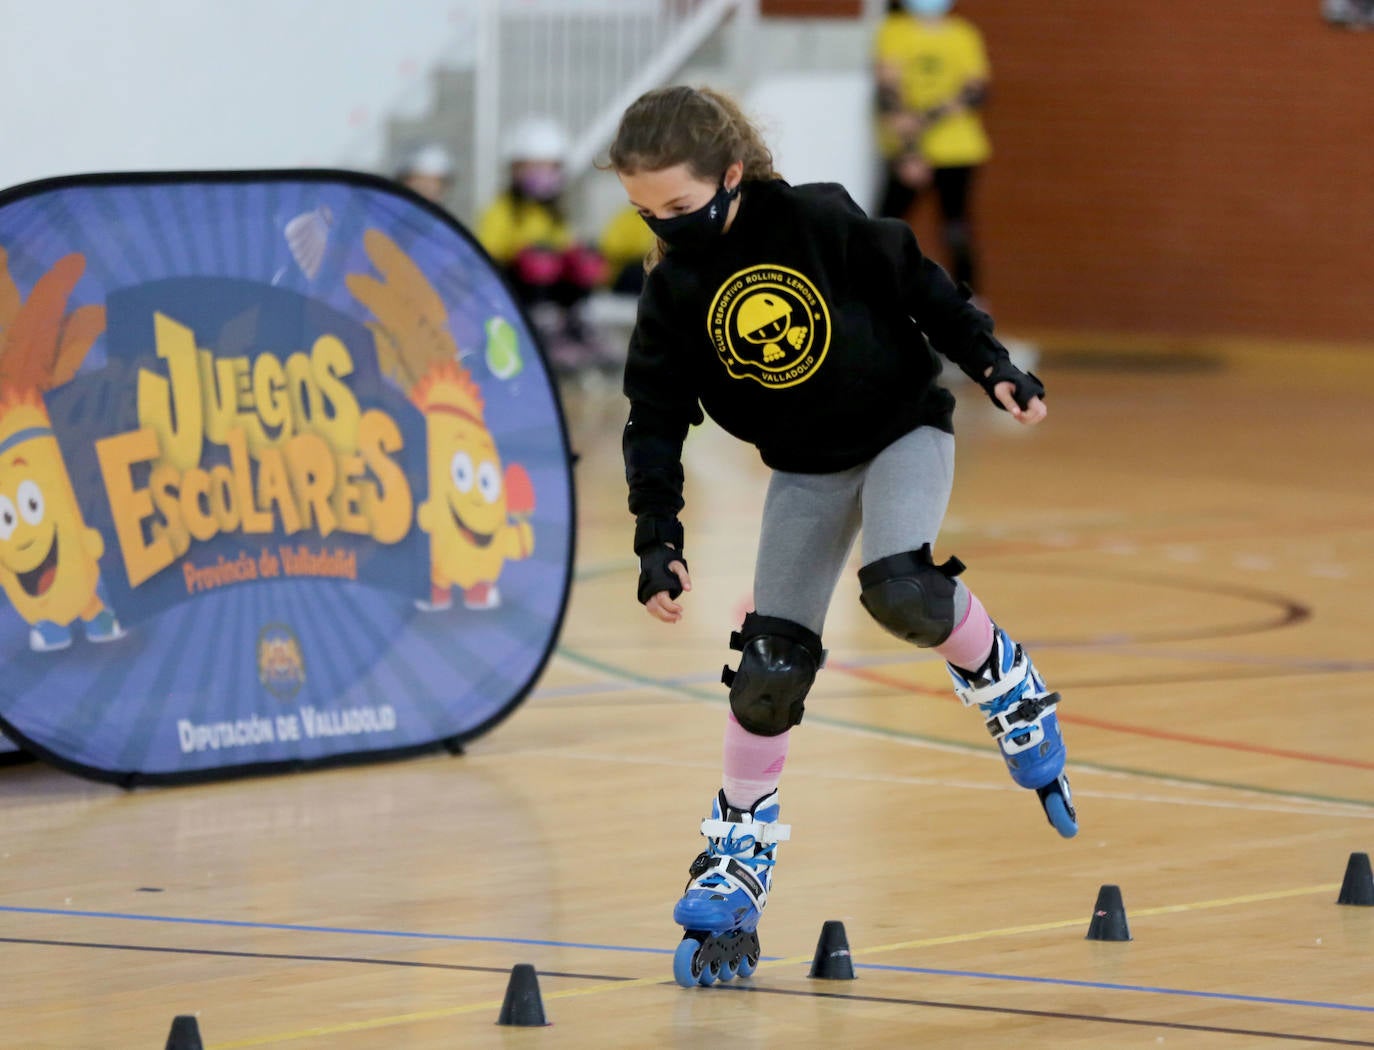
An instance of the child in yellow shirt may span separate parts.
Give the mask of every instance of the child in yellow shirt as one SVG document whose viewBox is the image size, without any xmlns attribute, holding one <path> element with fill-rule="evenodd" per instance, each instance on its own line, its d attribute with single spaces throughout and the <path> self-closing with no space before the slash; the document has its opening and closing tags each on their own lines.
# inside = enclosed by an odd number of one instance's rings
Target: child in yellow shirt
<svg viewBox="0 0 1374 1050">
<path fill-rule="evenodd" d="M 611 290 L 618 293 L 638 296 L 644 284 L 644 259 L 656 245 L 656 239 L 635 208 L 626 207 L 613 216 L 603 229 L 599 244 L 600 250 L 608 265 Z"/>
<path fill-rule="evenodd" d="M 515 126 L 507 140 L 505 153 L 511 169 L 508 187 L 479 217 L 476 237 L 503 270 L 515 294 L 531 314 L 531 318 L 543 338 L 555 369 L 570 371 L 595 362 L 603 353 L 581 315 L 588 294 L 606 279 L 606 263 L 597 251 L 577 242 L 563 212 L 561 199 L 565 185 L 563 162 L 569 145 L 560 125 L 544 117 L 531 117 Z"/>
<path fill-rule="evenodd" d="M 979 114 L 991 73 L 980 32 L 969 21 L 949 14 L 953 0 L 892 0 L 888 16 L 879 29 L 874 47 L 879 107 L 879 143 L 888 169 L 879 212 L 884 217 L 906 218 L 922 192 L 933 184 L 940 205 L 943 235 L 951 258 L 952 276 L 959 282 L 977 287 L 969 201 L 974 172 L 991 157 L 991 148 Z"/>
</svg>

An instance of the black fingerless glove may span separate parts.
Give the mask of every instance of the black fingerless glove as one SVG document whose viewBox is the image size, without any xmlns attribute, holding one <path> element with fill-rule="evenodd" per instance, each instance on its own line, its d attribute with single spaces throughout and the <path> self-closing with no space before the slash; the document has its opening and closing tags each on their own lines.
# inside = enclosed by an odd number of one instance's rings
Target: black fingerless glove
<svg viewBox="0 0 1374 1050">
<path fill-rule="evenodd" d="M 998 384 L 1009 381 L 1014 386 L 1013 397 L 1017 405 L 1023 410 L 1028 409 L 1031 400 L 1036 397 L 1045 398 L 1045 387 L 1035 374 L 1024 372 L 1017 367 L 1007 358 L 1003 357 L 994 364 L 990 373 L 979 381 L 992 402 L 999 408 L 1005 410 L 1005 406 L 996 397 L 995 390 Z"/>
<path fill-rule="evenodd" d="M 682 553 L 683 533 L 681 525 L 676 519 L 662 519 L 640 518 L 636 524 L 634 549 L 640 560 L 640 571 L 638 581 L 638 600 L 642 605 L 659 592 L 666 591 L 671 599 L 676 599 L 682 592 L 680 577 L 668 567 L 673 561 L 681 562 L 685 569 L 688 565 Z"/>
</svg>

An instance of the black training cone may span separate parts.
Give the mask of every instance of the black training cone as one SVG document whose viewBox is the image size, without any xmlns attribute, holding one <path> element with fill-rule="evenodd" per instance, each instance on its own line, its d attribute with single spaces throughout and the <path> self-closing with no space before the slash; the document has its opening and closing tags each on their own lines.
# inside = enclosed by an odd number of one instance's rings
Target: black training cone
<svg viewBox="0 0 1374 1050">
<path fill-rule="evenodd" d="M 1120 888 L 1115 885 L 1104 885 L 1100 887 L 1086 939 L 1106 941 L 1128 941 L 1132 939 L 1129 930 Z"/>
<path fill-rule="evenodd" d="M 1338 904 L 1368 906 L 1374 906 L 1374 874 L 1371 870 L 1371 861 L 1368 853 L 1358 852 L 1350 855 L 1338 899 Z"/>
<path fill-rule="evenodd" d="M 512 970 L 497 1024 L 511 1026 L 548 1026 L 543 1006 L 535 968 L 530 964 L 517 964 Z"/>
<path fill-rule="evenodd" d="M 165 1046 L 165 1050 L 203 1050 L 203 1045 L 196 1018 L 191 1015 L 179 1015 L 174 1018 Z"/>
<path fill-rule="evenodd" d="M 818 941 L 809 976 L 813 978 L 836 980 L 854 980 L 855 976 L 850 949 L 843 923 L 839 921 L 825 921 Z"/>
</svg>

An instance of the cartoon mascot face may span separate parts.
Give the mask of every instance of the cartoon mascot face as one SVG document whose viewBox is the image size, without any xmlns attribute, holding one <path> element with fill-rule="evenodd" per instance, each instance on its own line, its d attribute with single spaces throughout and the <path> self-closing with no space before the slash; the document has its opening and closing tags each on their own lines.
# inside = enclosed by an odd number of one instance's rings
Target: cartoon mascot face
<svg viewBox="0 0 1374 1050">
<path fill-rule="evenodd" d="M 462 588 L 468 608 L 492 609 L 501 601 L 495 584 L 506 562 L 530 557 L 535 540 L 529 519 L 534 509 L 534 492 L 527 472 L 516 463 L 504 468 L 485 418 L 482 392 L 464 365 L 450 332 L 443 299 L 414 261 L 380 230 L 366 231 L 363 248 L 380 277 L 354 272 L 345 277 L 350 291 L 377 318 L 371 325 L 381 369 L 401 386 L 424 418 L 427 430 L 429 496 L 418 508 L 417 525 L 430 536 L 431 596 L 419 606 L 433 610 L 449 607 L 452 587 Z M 519 369 L 505 368 L 503 374 L 514 375 Z"/>
<path fill-rule="evenodd" d="M 482 418 L 482 403 L 475 384 L 457 368 L 441 370 L 420 392 L 428 431 L 429 498 L 421 510 L 421 525 L 431 536 L 431 561 L 436 577 L 465 588 L 481 581 L 495 581 L 507 556 L 508 508 L 502 464 L 493 439 Z"/>
<path fill-rule="evenodd" d="M 96 595 L 103 544 L 100 534 L 85 524 L 47 413 L 36 404 L 0 404 L 0 583 L 17 612 L 31 624 L 46 620 L 63 626 L 80 617 L 89 618 L 99 602 Z"/>
</svg>

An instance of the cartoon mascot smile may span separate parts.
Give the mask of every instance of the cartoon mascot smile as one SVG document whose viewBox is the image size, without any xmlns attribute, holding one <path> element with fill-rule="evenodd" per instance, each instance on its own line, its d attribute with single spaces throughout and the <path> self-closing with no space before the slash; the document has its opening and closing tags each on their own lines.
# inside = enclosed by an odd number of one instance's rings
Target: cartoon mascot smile
<svg viewBox="0 0 1374 1050">
<path fill-rule="evenodd" d="M 30 648 L 36 651 L 62 650 L 72 643 L 72 625 L 79 620 L 89 641 L 106 643 L 124 634 L 107 600 L 98 563 L 105 550 L 102 536 L 86 524 L 41 394 L 71 380 L 104 326 L 104 308 L 84 305 L 68 315 L 66 302 L 84 270 L 84 256 L 67 254 L 36 282 L 27 300 L 22 300 L 9 274 L 7 253 L 0 247 L 0 585 L 19 615 L 30 624 Z"/>
</svg>

